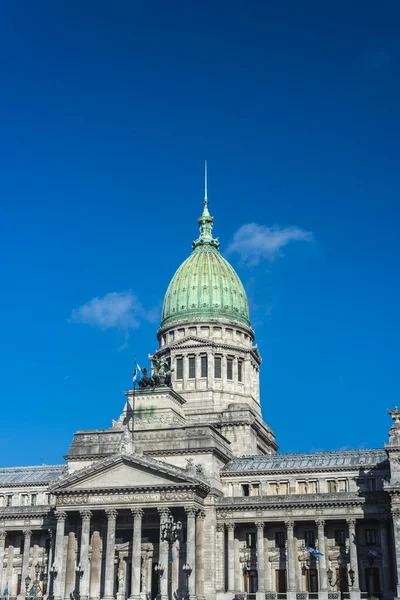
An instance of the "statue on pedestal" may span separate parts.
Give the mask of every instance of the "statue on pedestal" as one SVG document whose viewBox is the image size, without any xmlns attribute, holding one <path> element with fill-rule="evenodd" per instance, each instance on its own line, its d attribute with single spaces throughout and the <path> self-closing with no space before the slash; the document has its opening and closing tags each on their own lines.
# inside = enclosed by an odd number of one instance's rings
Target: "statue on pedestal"
<svg viewBox="0 0 400 600">
<path fill-rule="evenodd" d="M 155 387 L 171 386 L 172 372 L 167 359 L 163 357 L 158 357 L 155 355 L 150 355 L 149 353 L 148 357 L 152 364 L 152 378 L 154 382 Z"/>
</svg>

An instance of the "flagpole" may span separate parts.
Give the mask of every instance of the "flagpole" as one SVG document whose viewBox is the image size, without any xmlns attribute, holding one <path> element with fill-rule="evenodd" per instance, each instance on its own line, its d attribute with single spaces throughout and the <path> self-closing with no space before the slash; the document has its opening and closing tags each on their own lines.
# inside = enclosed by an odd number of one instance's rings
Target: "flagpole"
<svg viewBox="0 0 400 600">
<path fill-rule="evenodd" d="M 132 406 L 132 442 L 134 439 L 134 419 L 135 401 L 135 397 L 136 381 L 133 381 L 133 387 Z M 136 354 L 134 358 L 135 364 L 135 365 L 134 369 L 136 370 L 136 375 L 137 373 L 137 371 Z"/>
</svg>

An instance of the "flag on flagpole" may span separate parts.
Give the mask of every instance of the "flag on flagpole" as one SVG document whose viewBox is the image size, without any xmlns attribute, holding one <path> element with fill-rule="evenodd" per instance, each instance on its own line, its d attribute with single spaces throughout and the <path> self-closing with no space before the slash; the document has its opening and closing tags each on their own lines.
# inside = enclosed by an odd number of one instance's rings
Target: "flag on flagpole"
<svg viewBox="0 0 400 600">
<path fill-rule="evenodd" d="M 133 383 L 134 387 L 139 384 L 139 383 L 143 377 L 143 373 L 141 368 L 137 363 L 135 360 L 133 375 Z"/>
<path fill-rule="evenodd" d="M 4 589 L 3 595 L 6 597 L 7 597 L 9 593 L 8 586 L 8 582 L 7 580 L 6 585 Z"/>
<path fill-rule="evenodd" d="M 29 594 L 30 597 L 33 597 L 35 592 L 34 586 L 33 584 Z"/>
<path fill-rule="evenodd" d="M 324 555 L 320 552 L 319 552 L 315 549 L 311 547 L 307 547 L 306 549 L 317 559 Z"/>
<path fill-rule="evenodd" d="M 380 552 L 378 549 L 371 549 L 369 550 L 368 551 L 367 556 L 377 558 L 375 557 L 379 557 L 381 553 Z"/>
</svg>

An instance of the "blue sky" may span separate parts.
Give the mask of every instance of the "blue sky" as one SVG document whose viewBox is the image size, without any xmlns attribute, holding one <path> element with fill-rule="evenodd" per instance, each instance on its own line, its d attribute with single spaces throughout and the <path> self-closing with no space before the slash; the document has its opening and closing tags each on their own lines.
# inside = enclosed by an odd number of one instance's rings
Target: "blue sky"
<svg viewBox="0 0 400 600">
<path fill-rule="evenodd" d="M 399 2 L 238 2 L 101 2 L 5 1 L 0 6 L 0 108 L 2 120 L 0 140 L 0 246 L 2 292 L 0 296 L 0 393 L 2 400 L 2 466 L 61 462 L 76 430 L 108 428 L 124 407 L 123 391 L 129 388 L 134 353 L 143 364 L 157 346 L 155 335 L 164 293 L 175 270 L 190 252 L 203 197 L 203 160 L 208 158 L 210 208 L 222 246 L 246 287 L 263 364 L 261 377 L 263 416 L 275 431 L 282 452 L 382 446 L 391 422 L 385 410 L 399 402 L 399 233 L 400 46 L 398 32 Z"/>
</svg>

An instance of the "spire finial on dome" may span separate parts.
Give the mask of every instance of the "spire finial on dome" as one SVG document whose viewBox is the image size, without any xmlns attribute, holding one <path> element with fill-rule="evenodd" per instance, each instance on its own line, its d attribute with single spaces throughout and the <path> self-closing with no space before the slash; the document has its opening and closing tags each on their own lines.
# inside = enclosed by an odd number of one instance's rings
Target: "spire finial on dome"
<svg viewBox="0 0 400 600">
<path fill-rule="evenodd" d="M 212 233 L 214 218 L 209 214 L 208 203 L 208 188 L 207 165 L 207 160 L 205 160 L 204 183 L 204 206 L 202 215 L 198 218 L 198 223 L 200 231 L 200 237 L 192 243 L 193 250 L 199 246 L 208 245 L 213 246 L 218 249 L 220 245 L 218 238 L 213 238 Z"/>
<path fill-rule="evenodd" d="M 205 165 L 204 178 L 205 176 L 204 183 L 204 203 L 203 201 L 204 207 L 202 216 L 205 216 L 210 217 L 209 211 L 208 208 L 208 188 L 207 167 L 207 160 L 205 160 Z"/>
</svg>

